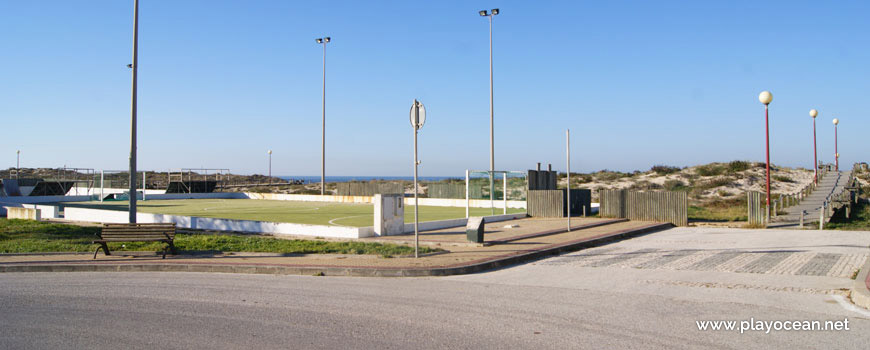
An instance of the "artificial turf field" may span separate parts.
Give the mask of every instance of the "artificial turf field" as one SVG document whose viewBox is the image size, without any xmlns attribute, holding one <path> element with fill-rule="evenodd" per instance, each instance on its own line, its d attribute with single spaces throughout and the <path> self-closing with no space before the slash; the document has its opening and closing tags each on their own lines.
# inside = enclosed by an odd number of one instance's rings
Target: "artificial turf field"
<svg viewBox="0 0 870 350">
<path fill-rule="evenodd" d="M 372 204 L 362 204 L 245 199 L 181 199 L 179 200 L 149 200 L 137 202 L 138 211 L 147 213 L 217 218 L 309 224 L 362 227 L 373 226 L 374 208 Z M 465 218 L 465 207 L 420 206 L 419 215 L 419 222 L 461 218 Z M 61 205 L 68 207 L 82 207 L 98 209 L 128 210 L 128 201 L 93 201 L 91 202 L 66 202 Z M 488 208 L 470 208 L 470 215 L 475 216 L 491 215 L 492 211 Z M 405 223 L 414 222 L 414 205 L 407 205 L 405 209 Z M 523 213 L 526 209 L 508 208 L 508 213 Z M 494 210 L 497 215 L 503 213 L 503 209 L 498 208 Z"/>
</svg>

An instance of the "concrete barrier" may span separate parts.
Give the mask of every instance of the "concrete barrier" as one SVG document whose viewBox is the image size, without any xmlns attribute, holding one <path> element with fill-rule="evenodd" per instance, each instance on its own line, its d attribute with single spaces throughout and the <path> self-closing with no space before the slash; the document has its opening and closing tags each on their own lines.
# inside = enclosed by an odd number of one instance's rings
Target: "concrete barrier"
<svg viewBox="0 0 870 350">
<path fill-rule="evenodd" d="M 40 220 L 40 210 L 31 208 L 11 207 L 5 207 L 7 214 L 8 219 Z"/>
</svg>

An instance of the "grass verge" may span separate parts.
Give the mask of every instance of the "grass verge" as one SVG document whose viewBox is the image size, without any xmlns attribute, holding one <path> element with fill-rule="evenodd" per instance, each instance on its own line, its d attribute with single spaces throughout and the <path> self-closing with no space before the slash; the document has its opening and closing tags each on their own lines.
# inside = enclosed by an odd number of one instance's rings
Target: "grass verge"
<svg viewBox="0 0 870 350">
<path fill-rule="evenodd" d="M 385 256 L 395 256 L 413 254 L 413 247 L 391 244 L 360 242 L 339 242 L 312 240 L 287 240 L 261 236 L 234 234 L 176 234 L 175 245 L 179 250 L 184 251 L 258 252 L 312 254 L 371 254 Z M 100 229 L 96 227 L 88 227 L 23 220 L 0 218 L 0 253 L 78 252 L 92 252 L 97 246 L 91 243 Z M 129 242 L 127 243 L 109 243 L 110 251 L 162 251 L 164 243 Z M 440 251 L 429 247 L 421 246 L 420 253 Z"/>
</svg>

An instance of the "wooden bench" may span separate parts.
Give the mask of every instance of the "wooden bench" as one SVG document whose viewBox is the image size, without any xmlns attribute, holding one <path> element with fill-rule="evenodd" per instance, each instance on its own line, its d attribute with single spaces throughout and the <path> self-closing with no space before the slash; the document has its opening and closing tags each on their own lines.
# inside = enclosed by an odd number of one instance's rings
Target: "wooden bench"
<svg viewBox="0 0 870 350">
<path fill-rule="evenodd" d="M 163 252 L 163 259 L 169 249 L 175 255 L 174 238 L 176 231 L 176 227 L 175 223 L 133 223 L 131 224 L 103 224 L 98 240 L 94 240 L 92 244 L 101 244 L 96 249 L 94 255 L 94 260 L 100 249 L 104 250 L 105 255 L 111 255 L 107 245 L 108 242 L 163 242 L 168 244 Z"/>
</svg>

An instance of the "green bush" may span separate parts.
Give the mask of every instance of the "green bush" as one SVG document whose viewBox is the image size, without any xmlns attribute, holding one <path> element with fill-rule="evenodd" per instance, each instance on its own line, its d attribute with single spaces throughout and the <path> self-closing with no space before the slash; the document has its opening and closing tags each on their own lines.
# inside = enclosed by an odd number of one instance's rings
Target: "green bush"
<svg viewBox="0 0 870 350">
<path fill-rule="evenodd" d="M 794 183 L 795 181 L 789 177 L 788 176 L 780 175 L 773 175 L 772 178 L 773 180 L 781 182 Z"/>
<path fill-rule="evenodd" d="M 721 175 L 726 171 L 725 166 L 718 164 L 715 163 L 707 165 L 699 166 L 696 169 L 696 173 L 701 176 L 714 176 Z"/>
<path fill-rule="evenodd" d="M 732 182 L 731 178 L 723 177 L 721 178 L 716 178 L 704 181 L 700 181 L 695 184 L 695 189 L 702 190 L 709 189 L 717 187 L 730 185 Z"/>
<path fill-rule="evenodd" d="M 671 179 L 673 180 L 668 180 L 664 182 L 663 186 L 666 190 L 671 191 L 683 191 L 688 190 L 688 188 L 683 181 L 675 179 Z"/>
<path fill-rule="evenodd" d="M 744 171 L 748 170 L 751 166 L 749 162 L 736 160 L 728 163 L 727 167 L 729 173 L 735 173 Z"/>
<path fill-rule="evenodd" d="M 680 171 L 680 168 L 671 166 L 661 165 L 656 165 L 651 168 L 652 173 L 653 172 L 654 172 L 659 175 L 666 175 L 678 172 Z"/>
</svg>

